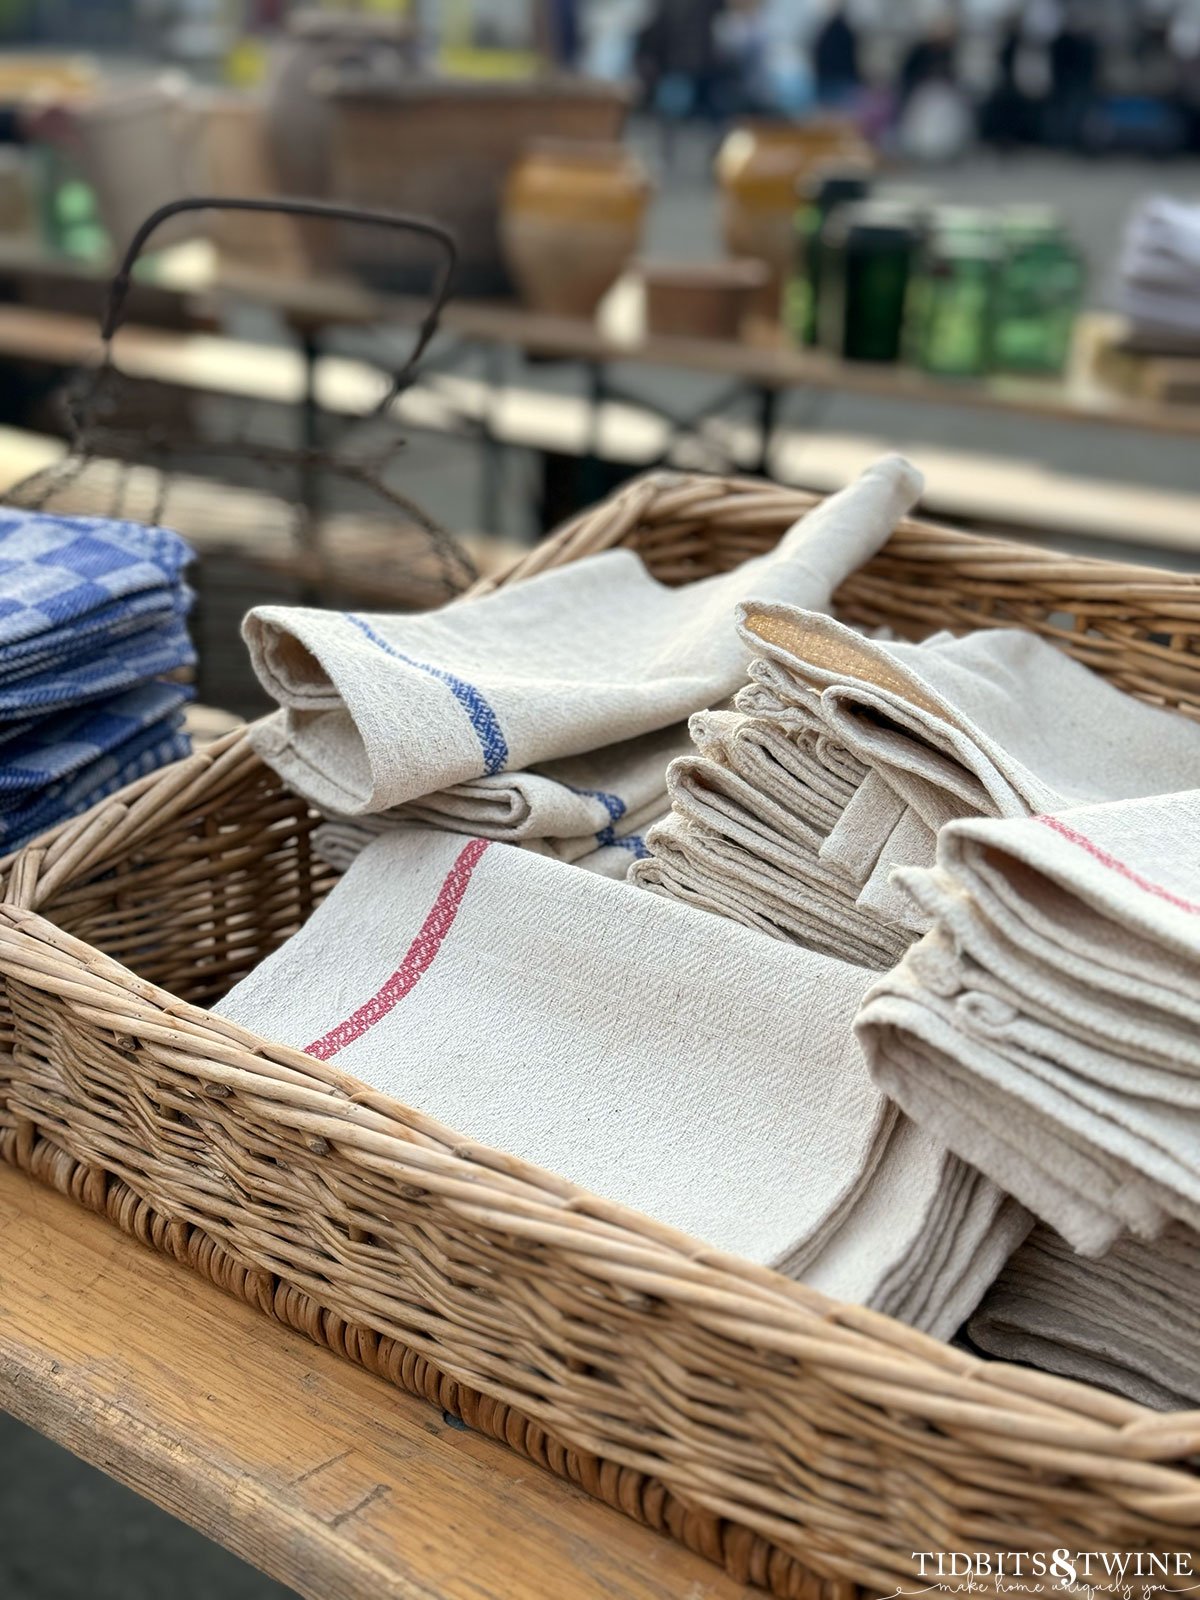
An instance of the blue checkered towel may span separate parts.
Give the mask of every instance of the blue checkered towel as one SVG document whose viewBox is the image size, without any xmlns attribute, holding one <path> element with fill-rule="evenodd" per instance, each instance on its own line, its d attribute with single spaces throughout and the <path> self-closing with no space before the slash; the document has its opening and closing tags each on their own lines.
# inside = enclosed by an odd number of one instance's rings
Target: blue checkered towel
<svg viewBox="0 0 1200 1600">
<path fill-rule="evenodd" d="M 11 657 L 42 636 L 105 631 L 127 616 L 163 617 L 162 605 L 181 583 L 183 570 L 193 553 L 178 535 L 163 529 L 98 518 L 69 518 L 4 508 L 0 512 L 0 656 Z"/>
<path fill-rule="evenodd" d="M 28 804 L 33 794 L 68 778 L 106 754 L 120 750 L 131 739 L 176 714 L 192 696 L 192 690 L 182 685 L 154 681 L 93 705 L 37 720 L 23 733 L 0 743 L 0 814 Z"/>
<path fill-rule="evenodd" d="M 63 779 L 25 798 L 23 803 L 0 812 L 0 851 L 7 852 L 17 849 L 59 823 L 81 813 L 130 782 L 190 753 L 190 740 L 182 730 L 183 714 L 179 709 L 142 730 Z"/>
<path fill-rule="evenodd" d="M 73 662 L 55 664 L 8 681 L 0 670 L 0 718 L 27 721 L 31 712 L 45 715 L 98 700 L 193 664 L 197 658 L 182 620 L 164 626 L 160 625 L 117 639 Z"/>
</svg>

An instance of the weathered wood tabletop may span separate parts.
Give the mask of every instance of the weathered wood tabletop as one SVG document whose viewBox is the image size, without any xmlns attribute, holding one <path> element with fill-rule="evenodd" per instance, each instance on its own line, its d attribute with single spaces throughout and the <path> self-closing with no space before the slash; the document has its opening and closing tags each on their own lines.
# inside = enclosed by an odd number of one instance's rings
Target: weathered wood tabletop
<svg viewBox="0 0 1200 1600">
<path fill-rule="evenodd" d="M 435 1410 L 273 1323 L 44 1186 L 0 1164 L 0 1406 L 313 1600 L 750 1600 L 750 1592 L 714 1567 L 481 1436 L 445 1421 Z"/>
</svg>

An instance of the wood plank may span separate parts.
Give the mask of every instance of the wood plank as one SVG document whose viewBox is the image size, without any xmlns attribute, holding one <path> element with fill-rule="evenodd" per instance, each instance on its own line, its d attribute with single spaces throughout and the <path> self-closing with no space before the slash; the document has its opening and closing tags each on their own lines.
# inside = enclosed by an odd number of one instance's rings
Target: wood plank
<svg viewBox="0 0 1200 1600">
<path fill-rule="evenodd" d="M 750 1592 L 707 1563 L 476 1433 L 449 1424 L 436 1411 L 267 1319 L 28 1177 L 0 1163 L 0 1402 L 7 1410 L 312 1600 L 665 1600 L 748 1600 Z"/>
</svg>

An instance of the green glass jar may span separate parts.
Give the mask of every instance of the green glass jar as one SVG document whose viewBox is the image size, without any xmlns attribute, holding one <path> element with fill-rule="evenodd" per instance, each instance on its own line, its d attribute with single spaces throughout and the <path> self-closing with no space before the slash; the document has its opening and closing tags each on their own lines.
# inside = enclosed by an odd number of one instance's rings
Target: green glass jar
<svg viewBox="0 0 1200 1600">
<path fill-rule="evenodd" d="M 799 203 L 795 218 L 796 245 L 793 270 L 785 292 L 785 322 L 792 341 L 799 346 L 813 346 L 817 341 L 822 256 L 821 237 L 828 219 L 839 206 L 863 200 L 870 191 L 870 179 L 866 168 L 824 168 L 798 184 Z"/>
<path fill-rule="evenodd" d="M 906 299 L 923 230 L 920 221 L 908 207 L 889 202 L 870 201 L 840 207 L 829 220 L 822 234 L 821 296 L 818 311 L 819 341 L 824 348 L 846 360 L 891 363 L 899 358 L 902 347 Z"/>
<path fill-rule="evenodd" d="M 1082 258 L 1052 211 L 1041 208 L 1024 208 L 1007 213 L 1001 221 L 1002 257 L 997 288 L 993 340 L 994 365 L 1001 371 L 1054 375 L 1062 372 L 1070 353 L 1075 323 L 1083 302 L 1085 271 Z"/>
<path fill-rule="evenodd" d="M 912 287 L 908 312 L 910 353 L 917 365 L 934 375 L 955 378 L 983 376 L 991 367 L 991 342 L 1000 260 L 999 243 L 984 225 L 973 224 L 956 229 L 954 225 L 934 233 L 926 246 Z"/>
</svg>

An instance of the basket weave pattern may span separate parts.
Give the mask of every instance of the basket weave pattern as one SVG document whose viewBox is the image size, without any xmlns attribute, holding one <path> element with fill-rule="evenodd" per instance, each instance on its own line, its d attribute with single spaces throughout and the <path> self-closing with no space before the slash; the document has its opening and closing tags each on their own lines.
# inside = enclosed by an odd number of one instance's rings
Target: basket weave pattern
<svg viewBox="0 0 1200 1600">
<path fill-rule="evenodd" d="M 779 1596 L 833 1600 L 915 1586 L 912 1550 L 1191 1549 L 1200 1520 L 1200 1412 L 1162 1416 L 1101 1392 L 970 1355 L 707 1248 L 445 1128 L 298 1051 L 270 1044 L 203 1011 L 302 922 L 333 881 L 309 849 L 313 819 L 236 735 L 137 785 L 7 862 L 0 922 L 0 1153 L 279 1319 L 442 1406 Z M 1051 638 L 1128 690 L 1200 717 L 1200 579 L 1054 555 L 908 522 L 838 596 L 839 615 L 919 637 L 937 628 L 1022 624 Z M 574 522 L 503 576 L 506 582 L 617 543 L 638 547 L 660 579 L 676 583 L 724 569 L 771 546 L 812 498 L 759 483 L 653 474 Z"/>
</svg>

